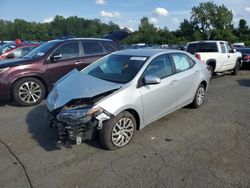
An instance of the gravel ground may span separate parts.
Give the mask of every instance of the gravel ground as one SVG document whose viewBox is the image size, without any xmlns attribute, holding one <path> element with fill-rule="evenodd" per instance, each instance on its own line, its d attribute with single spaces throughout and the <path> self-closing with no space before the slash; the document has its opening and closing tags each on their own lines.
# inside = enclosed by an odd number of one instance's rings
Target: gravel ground
<svg viewBox="0 0 250 188">
<path fill-rule="evenodd" d="M 202 187 L 250 187 L 250 71 L 244 70 L 237 76 L 225 75 L 212 79 L 205 104 L 200 109 L 183 108 L 151 124 L 137 133 L 131 144 L 119 150 L 113 151 L 103 150 L 98 141 L 87 142 L 69 149 L 56 147 L 55 141 L 55 131 L 49 127 L 46 118 L 46 112 L 44 103 L 35 107 L 26 108 L 16 107 L 11 104 L 1 104 L 0 109 L 0 139 L 4 141 L 20 159 L 25 166 L 34 187 L 82 187 L 86 188 L 103 187 Z M 0 142 L 0 187 L 30 187 L 21 166 L 5 147 Z"/>
</svg>

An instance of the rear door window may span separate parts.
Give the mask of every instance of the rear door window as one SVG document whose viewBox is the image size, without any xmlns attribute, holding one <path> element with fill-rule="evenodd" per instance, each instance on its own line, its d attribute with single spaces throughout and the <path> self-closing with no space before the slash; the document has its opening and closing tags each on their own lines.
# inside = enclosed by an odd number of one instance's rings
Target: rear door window
<svg viewBox="0 0 250 188">
<path fill-rule="evenodd" d="M 64 44 L 57 49 L 54 53 L 57 54 L 61 54 L 62 56 L 61 60 L 62 59 L 65 59 L 79 57 L 80 55 L 79 50 L 79 46 L 78 42 L 74 42 L 72 43 L 68 43 Z"/>
<path fill-rule="evenodd" d="M 86 55 L 102 54 L 105 53 L 103 46 L 101 45 L 99 41 L 83 41 L 82 43 L 85 56 Z"/>
<path fill-rule="evenodd" d="M 196 63 L 194 62 L 192 62 L 191 64 L 190 59 L 187 55 L 183 54 L 177 53 L 175 54 L 171 54 L 172 59 L 174 63 L 176 70 L 177 73 L 182 72 L 189 69 L 190 68 Z"/>
<path fill-rule="evenodd" d="M 108 53 L 112 53 L 112 52 L 116 51 L 116 48 L 109 42 L 105 41 L 101 43 L 103 44 L 105 48 Z"/>
</svg>

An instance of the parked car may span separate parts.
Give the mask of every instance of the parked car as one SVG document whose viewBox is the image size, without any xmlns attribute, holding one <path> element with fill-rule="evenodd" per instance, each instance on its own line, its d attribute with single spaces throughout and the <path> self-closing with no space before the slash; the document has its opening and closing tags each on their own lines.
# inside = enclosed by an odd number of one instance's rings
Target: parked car
<svg viewBox="0 0 250 188">
<path fill-rule="evenodd" d="M 21 58 L 14 60 L 4 61 L 0 63 L 0 99 L 4 100 L 13 99 L 22 106 L 31 106 L 40 103 L 50 90 L 57 80 L 72 70 L 76 68 L 80 70 L 96 60 L 112 52 L 119 50 L 120 48 L 119 44 L 109 39 L 87 38 L 69 38 L 67 39 L 63 39 L 53 40 L 45 43 L 36 48 Z"/>
<path fill-rule="evenodd" d="M 16 40 L 15 42 L 10 42 L 3 44 L 5 45 L 0 46 L 0 60 L 11 59 L 19 58 L 19 57 L 23 56 L 36 47 L 40 45 L 39 43 L 24 42 L 20 40 Z"/>
<path fill-rule="evenodd" d="M 242 53 L 242 66 L 245 67 L 250 67 L 250 48 L 237 48 L 237 52 L 238 51 Z"/>
<path fill-rule="evenodd" d="M 178 109 L 191 103 L 195 107 L 199 107 L 203 104 L 211 75 L 208 69 L 207 65 L 203 64 L 190 54 L 182 51 L 157 49 L 131 49 L 116 52 L 102 58 L 81 71 L 74 70 L 62 78 L 57 82 L 47 98 L 47 106 L 52 125 L 56 127 L 60 136 L 60 141 L 67 145 L 72 141 L 78 144 L 87 139 L 91 139 L 95 132 L 99 130 L 101 144 L 108 149 L 116 149 L 125 146 L 131 141 L 136 129 L 140 130 L 150 123 Z"/>
<path fill-rule="evenodd" d="M 14 41 L 1 41 L 0 39 L 0 47 L 7 43 L 12 42 Z"/>
<path fill-rule="evenodd" d="M 241 42 L 239 43 L 233 43 L 233 47 L 236 48 L 245 48 L 245 44 Z"/>
<path fill-rule="evenodd" d="M 227 41 L 197 41 L 193 42 L 189 42 L 186 51 L 192 54 L 197 58 L 203 62 L 210 66 L 211 72 L 214 73 L 222 72 L 232 70 L 232 72 L 235 76 L 237 74 L 241 66 L 241 61 L 242 55 L 241 53 L 236 51 Z"/>
</svg>

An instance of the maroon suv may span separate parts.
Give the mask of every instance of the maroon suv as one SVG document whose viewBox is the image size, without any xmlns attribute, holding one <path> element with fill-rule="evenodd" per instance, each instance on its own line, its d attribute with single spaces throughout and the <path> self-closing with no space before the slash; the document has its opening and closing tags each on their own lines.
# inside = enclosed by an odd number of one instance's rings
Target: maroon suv
<svg viewBox="0 0 250 188">
<path fill-rule="evenodd" d="M 91 63 L 107 54 L 120 49 L 119 44 L 109 39 L 85 38 L 70 38 L 68 39 L 59 39 L 50 41 L 43 44 L 33 50 L 21 58 L 14 60 L 8 60 L 0 62 L 0 100 L 6 100 L 13 99 L 22 106 L 31 106 L 40 103 L 51 89 L 57 80 L 59 79 L 70 71 L 77 68 L 79 71 Z"/>
</svg>

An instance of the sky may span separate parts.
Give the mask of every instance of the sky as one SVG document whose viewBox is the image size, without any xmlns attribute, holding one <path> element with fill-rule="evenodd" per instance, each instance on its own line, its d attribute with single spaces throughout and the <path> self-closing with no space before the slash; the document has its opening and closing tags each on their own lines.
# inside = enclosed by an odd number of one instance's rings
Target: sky
<svg viewBox="0 0 250 188">
<path fill-rule="evenodd" d="M 191 8 L 198 5 L 201 2 L 207 2 L 204 0 L 0 0 L 0 19 L 8 20 L 12 21 L 17 18 L 27 20 L 25 21 L 46 22 L 51 22 L 56 15 L 60 15 L 65 17 L 76 16 L 91 19 L 97 18 L 106 23 L 111 21 L 119 25 L 121 28 L 126 27 L 134 31 L 137 30 L 141 18 L 145 16 L 149 18 L 149 21 L 158 27 L 162 28 L 166 27 L 171 30 L 176 30 L 184 18 L 189 19 L 190 17 Z M 218 5 L 224 4 L 229 9 L 233 11 L 234 17 L 234 23 L 237 27 L 238 21 L 242 18 L 246 20 L 250 26 L 250 0 L 213 0 Z"/>
</svg>

